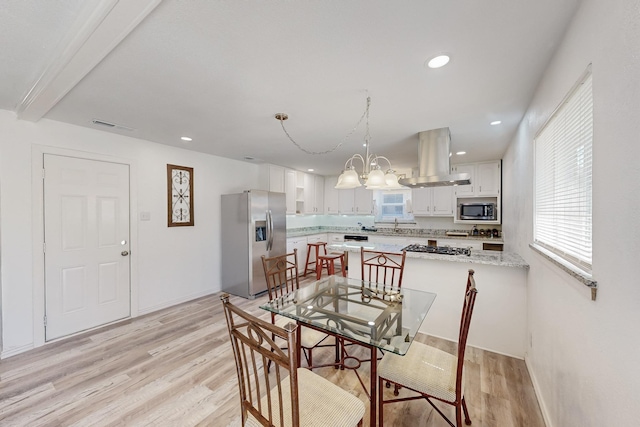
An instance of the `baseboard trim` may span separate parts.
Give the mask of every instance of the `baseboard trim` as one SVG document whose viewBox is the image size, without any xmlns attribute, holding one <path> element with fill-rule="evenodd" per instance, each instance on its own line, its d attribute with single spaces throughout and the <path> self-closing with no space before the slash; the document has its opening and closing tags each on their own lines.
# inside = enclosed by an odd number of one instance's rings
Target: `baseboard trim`
<svg viewBox="0 0 640 427">
<path fill-rule="evenodd" d="M 139 308 L 137 317 L 147 314 L 179 304 L 186 302 L 209 295 L 214 293 L 219 292 L 219 290 L 209 291 L 198 292 L 198 293 L 188 295 L 178 299 L 165 302 L 151 307 L 143 308 Z"/>
<path fill-rule="evenodd" d="M 553 427 L 549 414 L 547 407 L 541 393 L 537 379 L 531 366 L 529 362 L 529 358 L 525 356 L 524 361 L 528 372 L 531 379 L 535 394 L 542 414 L 544 423 L 546 427 Z"/>
<path fill-rule="evenodd" d="M 521 356 L 518 356 L 488 348 L 483 347 L 471 344 L 467 344 L 467 346 L 498 354 L 509 357 L 521 360 L 525 360 L 525 358 Z M 458 341 L 445 337 L 444 337 L 430 333 L 419 331 L 420 333 L 431 336 L 451 342 L 455 343 Z"/>
<path fill-rule="evenodd" d="M 32 342 L 29 344 L 4 350 L 0 353 L 0 359 L 5 359 L 33 349 L 35 348 Z"/>
</svg>

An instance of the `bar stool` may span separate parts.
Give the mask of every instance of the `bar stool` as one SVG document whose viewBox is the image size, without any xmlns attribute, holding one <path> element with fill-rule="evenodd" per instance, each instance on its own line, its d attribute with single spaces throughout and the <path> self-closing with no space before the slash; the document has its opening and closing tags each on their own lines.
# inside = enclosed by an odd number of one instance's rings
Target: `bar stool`
<svg viewBox="0 0 640 427">
<path fill-rule="evenodd" d="M 326 265 L 328 275 L 332 275 L 335 274 L 335 260 L 339 259 L 341 264 L 342 276 L 346 278 L 346 272 L 344 260 L 344 253 L 332 253 L 323 255 L 317 257 L 316 264 L 316 279 L 319 280 L 322 274 L 322 270 Z"/>
<path fill-rule="evenodd" d="M 317 268 L 316 263 L 317 260 L 320 255 L 320 248 L 321 246 L 325 255 L 327 254 L 326 247 L 327 242 L 317 242 L 315 243 L 307 243 L 307 254 L 305 264 L 305 269 L 303 277 L 306 277 L 307 273 L 311 271 L 317 272 Z M 309 261 L 312 249 L 316 250 L 315 251 L 315 260 Z M 313 265 L 313 268 L 309 268 L 309 265 Z"/>
</svg>

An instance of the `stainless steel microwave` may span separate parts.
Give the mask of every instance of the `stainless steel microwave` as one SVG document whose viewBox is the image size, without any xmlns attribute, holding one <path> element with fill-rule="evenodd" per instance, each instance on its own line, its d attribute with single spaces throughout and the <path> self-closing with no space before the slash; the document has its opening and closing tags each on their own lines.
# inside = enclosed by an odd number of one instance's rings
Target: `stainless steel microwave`
<svg viewBox="0 0 640 427">
<path fill-rule="evenodd" d="M 496 203 L 463 203 L 459 205 L 459 219 L 462 220 L 491 221 L 497 221 Z"/>
</svg>

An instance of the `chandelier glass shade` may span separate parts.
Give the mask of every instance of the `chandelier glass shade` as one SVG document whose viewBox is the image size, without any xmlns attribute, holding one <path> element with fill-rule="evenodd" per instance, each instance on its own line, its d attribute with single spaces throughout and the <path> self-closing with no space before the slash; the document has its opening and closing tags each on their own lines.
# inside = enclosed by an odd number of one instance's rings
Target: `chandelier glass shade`
<svg viewBox="0 0 640 427">
<path fill-rule="evenodd" d="M 364 139 L 366 150 L 365 155 L 355 154 L 348 159 L 335 187 L 337 189 L 353 189 L 362 186 L 361 180 L 363 180 L 366 188 L 372 190 L 379 189 L 386 190 L 407 188 L 399 184 L 398 179 L 391 167 L 391 163 L 386 157 L 374 155 L 369 153 L 370 144 L 369 121 L 369 114 L 371 98 L 367 96 L 367 102 L 365 111 L 356 125 L 344 138 L 333 147 L 324 151 L 312 151 L 303 147 L 291 137 L 284 125 L 284 121 L 288 119 L 288 115 L 284 113 L 276 113 L 275 118 L 279 121 L 284 132 L 290 141 L 298 148 L 305 153 L 315 155 L 322 155 L 330 153 L 336 150 L 343 145 L 344 141 L 356 131 L 362 120 L 366 118 L 366 130 Z M 361 173 L 357 171 L 353 161 L 357 159 L 362 163 L 362 168 Z M 388 165 L 388 169 L 383 171 L 380 164 L 380 160 L 384 160 Z"/>
<path fill-rule="evenodd" d="M 355 154 L 345 163 L 345 169 L 338 179 L 335 189 L 352 189 L 362 186 L 361 179 L 365 181 L 364 184 L 366 189 L 375 190 L 377 189 L 384 190 L 398 189 L 405 188 L 398 183 L 398 178 L 395 174 L 388 159 L 383 156 L 367 155 L 367 160 L 359 154 Z M 362 173 L 358 173 L 353 163 L 357 159 L 362 163 L 363 167 Z M 385 172 L 381 169 L 380 162 L 382 160 L 386 161 L 390 168 Z"/>
<path fill-rule="evenodd" d="M 405 188 L 398 183 L 398 179 L 391 167 L 391 163 L 386 157 L 374 155 L 369 153 L 370 144 L 369 121 L 369 117 L 370 97 L 367 97 L 367 107 L 365 112 L 366 120 L 365 146 L 366 150 L 364 157 L 359 154 L 354 154 L 348 159 L 335 187 L 337 189 L 352 189 L 362 186 L 361 179 L 365 181 L 364 185 L 366 189 L 375 190 L 388 190 Z M 362 163 L 362 172 L 358 174 L 353 161 L 357 159 Z M 380 160 L 384 160 L 388 165 L 386 172 L 381 169 Z"/>
</svg>

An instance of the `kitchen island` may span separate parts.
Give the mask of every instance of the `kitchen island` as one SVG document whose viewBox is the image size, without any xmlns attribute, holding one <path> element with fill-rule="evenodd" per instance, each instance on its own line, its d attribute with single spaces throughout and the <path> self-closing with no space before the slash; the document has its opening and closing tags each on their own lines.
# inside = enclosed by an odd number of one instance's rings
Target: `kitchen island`
<svg viewBox="0 0 640 427">
<path fill-rule="evenodd" d="M 415 252 L 407 252 L 403 280 L 403 287 L 425 291 L 434 292 L 438 295 L 428 316 L 421 327 L 421 332 L 453 341 L 457 341 L 459 324 L 468 270 L 473 268 L 479 293 L 477 298 L 468 340 L 468 345 L 523 359 L 526 351 L 526 280 L 529 265 L 516 253 L 472 250 L 470 255 L 449 255 Z M 361 278 L 360 257 L 360 247 L 377 251 L 399 252 L 405 245 L 364 242 L 346 242 L 328 245 L 328 249 L 335 251 L 344 251 L 348 253 L 348 277 Z"/>
</svg>

